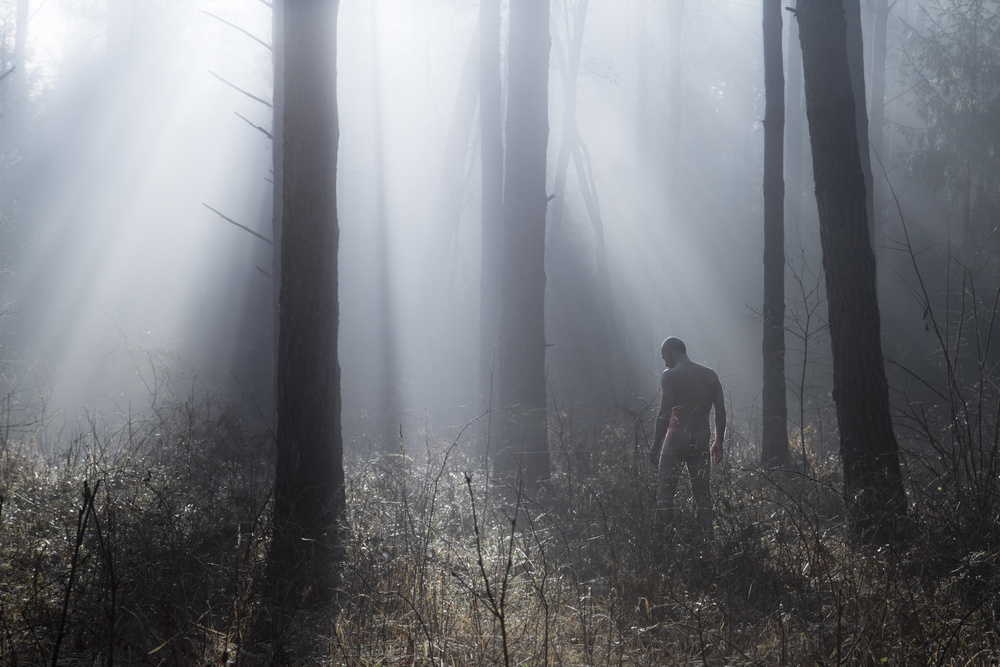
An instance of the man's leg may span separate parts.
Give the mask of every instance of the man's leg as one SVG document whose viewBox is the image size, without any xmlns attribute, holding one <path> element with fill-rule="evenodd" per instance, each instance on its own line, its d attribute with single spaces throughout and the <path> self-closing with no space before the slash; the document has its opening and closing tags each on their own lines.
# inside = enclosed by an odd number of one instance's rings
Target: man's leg
<svg viewBox="0 0 1000 667">
<path fill-rule="evenodd" d="M 673 528 L 674 510 L 674 501 L 681 474 L 682 458 L 677 455 L 676 447 L 671 447 L 669 435 L 661 452 L 658 469 L 657 503 L 658 527 L 662 530 Z"/>
<path fill-rule="evenodd" d="M 692 494 L 696 505 L 698 522 L 705 539 L 712 539 L 714 515 L 710 490 L 710 454 L 708 448 L 700 444 L 693 447 L 687 459 L 688 468 L 691 478 Z"/>
</svg>

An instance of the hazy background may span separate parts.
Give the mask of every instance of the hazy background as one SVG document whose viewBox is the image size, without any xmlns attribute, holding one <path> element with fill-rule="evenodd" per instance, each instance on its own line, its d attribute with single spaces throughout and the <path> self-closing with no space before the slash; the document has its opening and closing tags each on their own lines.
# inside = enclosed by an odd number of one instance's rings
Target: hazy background
<svg viewBox="0 0 1000 667">
<path fill-rule="evenodd" d="M 270 44 L 270 10 L 261 0 L 32 0 L 24 84 L 2 80 L 4 117 L 0 119 L 4 317 L 0 318 L 4 378 L 14 405 L 32 405 L 43 395 L 49 413 L 76 419 L 82 414 L 122 415 L 147 408 L 151 399 L 205 386 L 269 417 L 272 388 L 270 246 L 212 213 L 205 204 L 264 236 L 271 237 L 271 109 L 221 80 L 265 100 L 271 100 L 271 56 L 266 48 L 206 11 Z M 580 135 L 590 154 L 604 225 L 618 339 L 614 387 L 587 387 L 589 301 L 579 296 L 593 280 L 595 239 L 571 169 L 564 226 L 549 231 L 548 356 L 551 401 L 583 418 L 615 403 L 635 406 L 656 399 L 660 341 L 669 334 L 685 338 L 692 358 L 718 369 L 736 414 L 746 418 L 739 432 L 751 438 L 760 383 L 762 208 L 763 76 L 759 2 L 716 0 L 686 2 L 682 50 L 680 166 L 674 186 L 668 187 L 668 18 L 662 3 L 648 4 L 648 165 L 636 167 L 636 22 L 634 1 L 592 0 L 586 23 L 577 108 Z M 395 360 L 404 431 L 430 424 L 446 436 L 486 408 L 478 394 L 479 185 L 478 129 L 471 130 L 461 222 L 451 227 L 434 218 L 445 145 L 459 89 L 460 74 L 476 28 L 477 2 L 450 0 L 361 0 L 341 3 L 338 35 L 341 357 L 346 435 L 360 437 L 378 409 L 373 369 L 387 357 Z M 789 325 L 823 296 L 808 154 L 801 184 L 802 218 L 787 221 Z M 924 327 L 892 265 L 904 258 L 882 260 L 884 311 L 892 321 L 891 349 L 910 349 Z M 829 405 L 825 337 L 815 332 L 806 386 L 811 411 Z M 947 206 L 928 198 L 917 200 L 896 170 L 915 228 L 928 227 L 927 248 Z M 562 137 L 562 90 L 554 59 L 550 74 L 549 186 Z M 391 279 L 393 354 L 374 343 L 383 321 L 372 295 L 380 274 Z M 788 335 L 788 375 L 797 383 L 801 375 L 800 340 Z M 1 0 L 6 54 L 10 53 L 16 1 Z M 389 271 L 382 266 L 374 228 L 381 214 L 387 225 Z M 889 44 L 898 53 L 908 28 L 894 15 Z M 552 0 L 553 31 L 562 30 L 566 1 Z M 811 326 L 820 329 L 826 307 L 816 310 Z M 890 76 L 890 94 L 904 85 Z"/>
</svg>

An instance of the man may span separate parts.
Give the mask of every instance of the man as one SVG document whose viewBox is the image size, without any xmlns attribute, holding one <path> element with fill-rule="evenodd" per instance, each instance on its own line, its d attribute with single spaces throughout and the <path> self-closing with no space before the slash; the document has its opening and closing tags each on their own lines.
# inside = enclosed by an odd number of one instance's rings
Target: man
<svg viewBox="0 0 1000 667">
<path fill-rule="evenodd" d="M 726 426 L 726 415 L 723 389 L 716 372 L 689 359 L 684 342 L 677 337 L 668 337 L 661 345 L 661 354 L 666 366 L 661 376 L 661 402 L 657 418 L 653 444 L 649 452 L 651 464 L 658 466 L 657 508 L 660 521 L 665 528 L 672 527 L 674 516 L 674 498 L 680 478 L 682 463 L 687 465 L 699 523 L 705 539 L 711 539 L 713 518 L 709 484 L 710 462 L 719 463 L 723 455 L 722 445 Z M 715 416 L 715 439 L 710 450 L 708 446 L 711 435 L 709 415 L 714 406 Z"/>
</svg>

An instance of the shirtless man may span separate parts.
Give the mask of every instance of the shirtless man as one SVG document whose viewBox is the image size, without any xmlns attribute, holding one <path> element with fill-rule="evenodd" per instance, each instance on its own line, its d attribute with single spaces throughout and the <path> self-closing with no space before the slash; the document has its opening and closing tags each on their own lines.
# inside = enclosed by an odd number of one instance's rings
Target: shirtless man
<svg viewBox="0 0 1000 667">
<path fill-rule="evenodd" d="M 723 388 L 715 371 L 689 360 L 684 342 L 677 337 L 668 337 L 661 345 L 661 354 L 667 368 L 661 374 L 661 403 L 656 423 L 654 441 L 649 453 L 650 462 L 658 468 L 657 510 L 663 527 L 673 526 L 674 499 L 680 478 L 682 464 L 686 464 L 691 480 L 692 493 L 697 507 L 698 520 L 705 538 L 711 538 L 713 517 L 709 483 L 710 457 L 713 463 L 719 463 L 723 455 L 722 445 L 726 426 L 726 416 Z M 715 416 L 715 439 L 709 450 L 708 444 L 711 436 L 709 415 L 714 405 Z"/>
</svg>

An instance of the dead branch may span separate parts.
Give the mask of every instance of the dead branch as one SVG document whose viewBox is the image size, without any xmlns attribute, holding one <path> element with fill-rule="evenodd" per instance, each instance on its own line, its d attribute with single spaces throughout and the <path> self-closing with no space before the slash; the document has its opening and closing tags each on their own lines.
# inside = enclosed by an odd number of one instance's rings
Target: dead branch
<svg viewBox="0 0 1000 667">
<path fill-rule="evenodd" d="M 269 131 L 262 127 L 254 123 L 242 115 L 237 112 L 234 112 L 237 116 L 256 129 L 265 135 L 269 140 L 273 139 L 272 135 Z"/>
<path fill-rule="evenodd" d="M 231 224 L 242 229 L 250 234 L 271 245 L 273 245 L 272 240 L 254 231 L 248 227 L 228 217 L 216 209 L 203 202 L 203 206 L 204 206 Z"/>
<path fill-rule="evenodd" d="M 273 51 L 271 45 L 265 42 L 245 29 L 218 16 L 203 9 L 202 8 L 201 12 L 242 33 L 262 46 L 269 51 Z"/>
<path fill-rule="evenodd" d="M 225 84 L 231 87 L 241 93 L 262 104 L 263 104 L 269 108 L 273 108 L 272 103 L 264 99 L 250 93 L 237 86 L 209 69 L 210 74 L 218 79 Z"/>
</svg>

